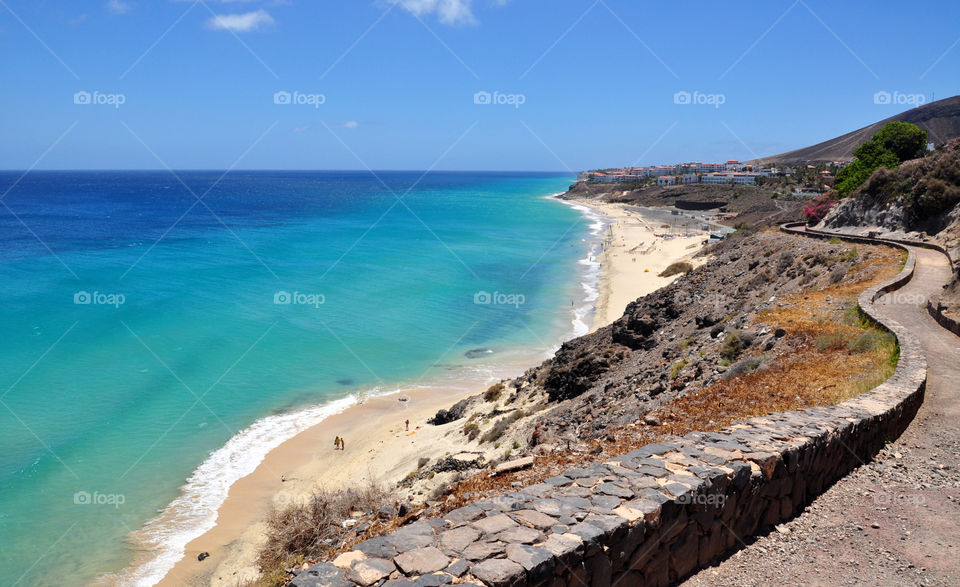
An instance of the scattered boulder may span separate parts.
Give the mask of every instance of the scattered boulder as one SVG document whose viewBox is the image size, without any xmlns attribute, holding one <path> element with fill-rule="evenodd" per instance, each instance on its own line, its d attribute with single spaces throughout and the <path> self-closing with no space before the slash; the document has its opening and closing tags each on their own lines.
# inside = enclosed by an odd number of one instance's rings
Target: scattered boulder
<svg viewBox="0 0 960 587">
<path fill-rule="evenodd" d="M 434 425 L 442 425 L 463 418 L 470 401 L 469 399 L 464 399 L 455 404 L 448 409 L 441 409 L 436 413 L 434 417 L 428 420 L 428 423 Z"/>
</svg>

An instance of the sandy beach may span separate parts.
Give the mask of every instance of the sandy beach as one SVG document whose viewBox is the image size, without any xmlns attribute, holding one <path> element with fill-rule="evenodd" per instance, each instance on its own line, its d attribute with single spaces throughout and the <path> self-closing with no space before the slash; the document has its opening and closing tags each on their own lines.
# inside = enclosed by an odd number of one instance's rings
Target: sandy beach
<svg viewBox="0 0 960 587">
<path fill-rule="evenodd" d="M 274 449 L 253 473 L 235 483 L 219 512 L 216 527 L 188 544 L 184 557 L 167 575 L 160 585 L 241 585 L 257 576 L 256 555 L 264 541 L 265 517 L 276 506 L 306 497 L 312 490 L 357 488 L 372 481 L 391 486 L 417 468 L 419 457 L 434 458 L 467 449 L 478 450 L 476 444 L 460 444 L 461 435 L 446 437 L 451 428 L 463 424 L 455 422 L 440 427 L 426 424 L 428 418 L 462 398 L 482 391 L 482 384 L 470 391 L 436 388 L 371 398 L 323 421 Z M 667 265 L 682 259 L 691 259 L 705 239 L 705 234 L 684 238 L 667 238 L 656 236 L 670 231 L 644 219 L 636 208 L 621 205 L 592 201 L 575 201 L 605 217 L 608 224 L 599 261 L 601 265 L 598 287 L 599 291 L 592 331 L 620 317 L 628 303 L 675 280 L 657 276 Z M 333 439 L 339 435 L 346 439 L 346 451 L 333 451 Z M 200 563 L 196 557 L 204 551 L 211 556 Z M 410 419 L 410 432 L 405 430 L 404 421 Z"/>
<path fill-rule="evenodd" d="M 637 208 L 625 204 L 600 202 L 593 200 L 574 200 L 579 204 L 586 206 L 608 219 L 609 225 L 604 236 L 603 251 L 598 258 L 601 268 L 598 286 L 599 293 L 591 332 L 611 323 L 620 317 L 629 303 L 670 283 L 679 276 L 659 277 L 660 273 L 671 263 L 686 260 L 697 266 L 703 263 L 706 259 L 694 259 L 704 240 L 710 238 L 705 231 L 689 237 L 670 237 L 658 236 L 671 233 L 669 227 L 644 218 Z"/>
<path fill-rule="evenodd" d="M 456 423 L 438 427 L 425 424 L 436 411 L 480 390 L 452 394 L 450 389 L 430 389 L 375 397 L 329 418 L 272 450 L 255 472 L 232 485 L 226 503 L 220 508 L 216 527 L 187 545 L 185 555 L 159 585 L 238 585 L 256 577 L 257 570 L 253 565 L 264 535 L 264 518 L 273 507 L 304 499 L 312 490 L 360 487 L 373 480 L 384 485 L 394 483 L 416 469 L 419 457 L 439 457 L 453 448 L 443 435 Z M 338 436 L 344 437 L 345 450 L 333 450 L 333 439 Z M 196 558 L 200 552 L 208 552 L 211 556 L 201 563 Z M 410 419 L 410 432 L 406 431 L 404 421 Z"/>
</svg>

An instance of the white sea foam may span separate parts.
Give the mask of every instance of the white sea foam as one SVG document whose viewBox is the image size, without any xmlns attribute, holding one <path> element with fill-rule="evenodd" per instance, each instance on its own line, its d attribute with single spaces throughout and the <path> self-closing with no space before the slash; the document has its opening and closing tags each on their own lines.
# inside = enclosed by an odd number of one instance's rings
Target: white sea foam
<svg viewBox="0 0 960 587">
<path fill-rule="evenodd" d="M 147 560 L 138 560 L 136 565 L 116 576 L 102 577 L 101 582 L 109 584 L 148 586 L 156 584 L 184 557 L 186 544 L 215 527 L 219 509 L 226 500 L 230 487 L 238 480 L 254 472 L 270 451 L 305 430 L 369 398 L 404 393 L 414 390 L 433 388 L 438 384 L 467 391 L 499 380 L 495 370 L 486 366 L 468 366 L 440 377 L 430 384 L 398 385 L 386 391 L 380 386 L 300 411 L 270 416 L 260 419 L 231 438 L 224 446 L 212 453 L 191 475 L 181 490 L 181 495 L 167 506 L 159 515 L 130 537 Z"/>
<path fill-rule="evenodd" d="M 353 395 L 297 412 L 274 415 L 260 419 L 231 438 L 224 446 L 212 453 L 193 473 L 181 489 L 181 495 L 167 506 L 161 513 L 132 536 L 138 547 L 148 553 L 149 559 L 122 574 L 117 580 L 120 584 L 144 586 L 153 585 L 160 581 L 184 555 L 186 545 L 215 526 L 219 508 L 224 502 L 233 483 L 253 472 L 271 450 L 304 430 L 357 403 L 358 395 Z"/>
<path fill-rule="evenodd" d="M 602 249 L 602 238 L 605 231 L 610 222 L 608 218 L 598 213 L 593 209 L 586 206 L 557 198 L 561 194 L 555 194 L 551 197 L 579 212 L 590 222 L 589 226 L 590 232 L 588 237 L 583 240 L 587 246 L 587 256 L 579 260 L 578 264 L 584 267 L 580 284 L 583 291 L 582 305 L 574 308 L 573 313 L 571 338 L 579 337 L 588 333 L 595 314 L 595 303 L 599 297 L 600 262 L 596 259 Z"/>
</svg>

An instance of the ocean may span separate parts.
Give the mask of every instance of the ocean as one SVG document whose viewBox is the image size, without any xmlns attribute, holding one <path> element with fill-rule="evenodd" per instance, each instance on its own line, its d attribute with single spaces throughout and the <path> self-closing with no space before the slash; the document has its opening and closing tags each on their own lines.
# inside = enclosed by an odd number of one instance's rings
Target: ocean
<svg viewBox="0 0 960 587">
<path fill-rule="evenodd" d="M 39 585 L 106 583 L 153 584 L 178 560 L 184 544 L 209 529 L 231 483 L 252 471 L 272 447 L 366 396 L 427 387 L 476 388 L 539 363 L 564 340 L 587 332 L 598 269 L 594 259 L 604 224 L 586 210 L 549 198 L 575 180 L 570 174 L 450 172 L 326 172 L 211 171 L 63 172 L 0 173 L 0 274 L 4 284 L 0 314 L 0 573 L 3 582 Z"/>
</svg>

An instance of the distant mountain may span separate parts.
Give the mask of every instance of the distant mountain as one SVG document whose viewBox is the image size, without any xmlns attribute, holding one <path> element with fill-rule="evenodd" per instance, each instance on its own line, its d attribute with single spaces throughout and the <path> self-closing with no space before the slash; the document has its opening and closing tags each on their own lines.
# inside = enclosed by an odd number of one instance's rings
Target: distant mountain
<svg viewBox="0 0 960 587">
<path fill-rule="evenodd" d="M 909 122 L 927 130 L 929 140 L 939 145 L 960 136 L 960 96 L 954 96 L 914 108 L 855 131 L 843 135 L 808 147 L 754 160 L 753 163 L 768 164 L 792 164 L 822 161 L 850 161 L 853 157 L 853 150 L 867 140 L 888 122 L 897 121 Z"/>
</svg>

